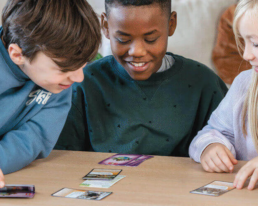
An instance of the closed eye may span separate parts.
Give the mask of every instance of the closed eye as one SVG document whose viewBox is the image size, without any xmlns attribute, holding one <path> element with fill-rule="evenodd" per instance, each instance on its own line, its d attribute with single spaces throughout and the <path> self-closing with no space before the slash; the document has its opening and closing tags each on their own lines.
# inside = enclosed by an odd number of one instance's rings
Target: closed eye
<svg viewBox="0 0 258 206">
<path fill-rule="evenodd" d="M 157 38 L 153 40 L 146 40 L 148 39 L 144 40 L 148 43 L 152 43 L 157 42 L 155 41 L 159 38 Z"/>
<path fill-rule="evenodd" d="M 130 42 L 130 40 L 124 40 L 117 38 L 115 38 L 118 42 L 122 44 L 126 44 Z"/>
</svg>

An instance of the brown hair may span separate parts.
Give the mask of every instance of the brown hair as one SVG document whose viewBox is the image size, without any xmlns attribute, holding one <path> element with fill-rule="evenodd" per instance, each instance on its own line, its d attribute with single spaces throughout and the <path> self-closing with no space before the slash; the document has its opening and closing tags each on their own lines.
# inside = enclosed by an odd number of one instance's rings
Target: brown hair
<svg viewBox="0 0 258 206">
<path fill-rule="evenodd" d="M 6 45 L 6 49 L 12 43 L 17 44 L 22 50 L 22 54 L 27 57 L 32 61 L 37 52 L 41 51 L 55 62 L 64 71 L 73 71 L 81 67 L 87 62 L 91 61 L 97 53 L 101 40 L 100 24 L 97 16 L 86 0 L 8 0 L 8 1 L 3 10 L 2 16 L 3 34 L 3 39 Z"/>
</svg>

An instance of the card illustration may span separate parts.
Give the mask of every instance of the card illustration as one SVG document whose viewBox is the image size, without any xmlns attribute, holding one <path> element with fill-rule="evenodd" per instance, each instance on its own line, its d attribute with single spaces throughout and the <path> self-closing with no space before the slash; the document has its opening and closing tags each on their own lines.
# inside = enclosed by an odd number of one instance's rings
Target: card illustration
<svg viewBox="0 0 258 206">
<path fill-rule="evenodd" d="M 68 188 L 64 188 L 58 191 L 53 194 L 52 195 L 52 196 L 57 197 L 61 197 L 77 199 L 95 200 L 101 200 L 111 194 L 113 193 L 111 192 L 107 192 L 95 191 L 83 190 L 79 190 Z"/>
<path fill-rule="evenodd" d="M 114 179 L 117 175 L 121 173 L 122 170 L 110 169 L 92 169 L 88 174 L 83 177 L 83 179 L 88 180 L 110 180 Z"/>
<path fill-rule="evenodd" d="M 154 156 L 143 155 L 131 154 L 117 154 L 108 158 L 103 160 L 104 161 L 99 162 L 99 164 L 109 165 L 124 166 L 137 166 L 145 160 L 150 158 Z"/>
<path fill-rule="evenodd" d="M 33 185 L 6 185 L 5 187 L 1 188 L 0 189 L 0 197 L 13 198 L 33 198 L 35 194 L 35 186 Z"/>
</svg>

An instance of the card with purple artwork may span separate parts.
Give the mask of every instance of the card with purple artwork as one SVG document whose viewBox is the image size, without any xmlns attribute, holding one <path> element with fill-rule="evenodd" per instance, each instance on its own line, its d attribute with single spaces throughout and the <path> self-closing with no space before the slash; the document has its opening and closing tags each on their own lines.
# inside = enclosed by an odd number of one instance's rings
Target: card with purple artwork
<svg viewBox="0 0 258 206">
<path fill-rule="evenodd" d="M 1 188 L 0 189 L 0 197 L 11 198 L 30 198 L 34 197 L 35 193 L 35 186 L 33 185 L 6 185 L 5 187 Z"/>
<path fill-rule="evenodd" d="M 108 165 L 125 166 L 129 163 L 136 159 L 137 159 L 143 155 L 129 154 L 117 154 L 115 155 L 114 155 L 98 163 L 101 164 Z"/>
<path fill-rule="evenodd" d="M 151 158 L 154 156 L 146 155 L 142 155 L 142 156 L 132 161 L 125 166 L 138 166 L 139 165 L 146 160 Z"/>
</svg>

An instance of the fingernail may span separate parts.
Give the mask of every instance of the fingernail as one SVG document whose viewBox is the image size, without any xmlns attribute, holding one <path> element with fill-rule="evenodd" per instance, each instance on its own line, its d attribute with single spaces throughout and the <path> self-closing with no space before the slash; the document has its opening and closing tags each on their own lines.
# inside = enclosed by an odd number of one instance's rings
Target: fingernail
<svg viewBox="0 0 258 206">
<path fill-rule="evenodd" d="M 231 165 L 230 170 L 231 171 L 233 171 L 233 167 Z"/>
<path fill-rule="evenodd" d="M 5 185 L 3 181 L 0 181 L 0 188 L 4 187 Z"/>
</svg>

